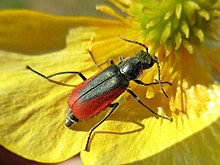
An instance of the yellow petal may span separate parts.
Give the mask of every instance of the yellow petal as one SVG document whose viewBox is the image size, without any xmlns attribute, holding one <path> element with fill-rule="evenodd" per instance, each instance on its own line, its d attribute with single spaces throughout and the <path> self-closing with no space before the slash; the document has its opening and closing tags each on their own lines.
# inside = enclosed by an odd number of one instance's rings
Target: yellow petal
<svg viewBox="0 0 220 165">
<path fill-rule="evenodd" d="M 126 42 L 119 38 L 119 35 L 125 38 L 131 39 L 139 33 L 134 34 L 132 32 L 128 32 L 122 29 L 124 29 L 128 28 L 128 26 L 126 25 L 123 26 L 119 26 L 111 28 L 105 28 L 99 29 L 99 31 L 96 35 L 96 36 L 92 41 L 91 51 L 95 61 L 98 64 L 105 62 L 110 59 L 115 60 L 113 61 L 117 64 L 119 61 L 119 56 L 120 56 L 126 57 L 133 56 L 138 52 L 138 50 L 142 49 L 140 46 L 136 45 Z"/>
<path fill-rule="evenodd" d="M 125 17 L 124 19 L 120 14 L 116 13 L 117 12 L 108 6 L 104 5 L 99 5 L 96 7 L 96 11 L 97 9 L 99 11 L 107 14 L 120 20 L 125 21 Z"/>
<path fill-rule="evenodd" d="M 121 23 L 116 21 L 104 20 L 95 18 L 77 17 L 75 18 L 71 17 L 67 17 L 55 16 L 47 14 L 32 11 L 18 10 L 12 10 L 6 11 L 8 10 L 0 12 L 0 32 L 1 36 L 0 41 L 0 49 L 16 52 L 28 54 L 39 54 L 51 52 L 59 50 L 65 48 L 66 44 L 66 37 L 70 29 L 74 27 L 84 26 L 97 27 L 102 27 L 105 29 L 112 29 L 110 28 L 116 29 L 122 27 L 120 26 L 126 27 Z"/>
</svg>

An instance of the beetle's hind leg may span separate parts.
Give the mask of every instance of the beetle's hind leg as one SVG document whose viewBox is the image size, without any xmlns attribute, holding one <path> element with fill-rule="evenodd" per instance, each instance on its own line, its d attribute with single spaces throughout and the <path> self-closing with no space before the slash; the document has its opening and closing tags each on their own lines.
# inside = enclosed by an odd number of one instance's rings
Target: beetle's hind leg
<svg viewBox="0 0 220 165">
<path fill-rule="evenodd" d="M 40 76 L 44 78 L 53 83 L 54 83 L 65 86 L 76 86 L 74 85 L 67 84 L 60 82 L 56 81 L 49 78 L 64 74 L 76 74 L 84 81 L 87 79 L 81 72 L 69 71 L 55 73 L 47 76 L 35 70 L 29 66 L 27 64 L 26 68 Z"/>
<path fill-rule="evenodd" d="M 115 103 L 110 105 L 109 107 L 112 108 L 110 112 L 100 121 L 93 127 L 92 128 L 89 133 L 89 134 L 86 145 L 85 150 L 85 151 L 89 151 L 89 146 L 92 133 L 96 128 L 100 125 L 112 114 L 119 104 L 118 102 Z"/>
</svg>

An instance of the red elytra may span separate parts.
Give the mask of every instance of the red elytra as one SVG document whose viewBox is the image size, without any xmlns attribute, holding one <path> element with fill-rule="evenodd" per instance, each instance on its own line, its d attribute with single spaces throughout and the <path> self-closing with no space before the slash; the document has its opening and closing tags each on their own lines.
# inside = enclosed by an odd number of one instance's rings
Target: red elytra
<svg viewBox="0 0 220 165">
<path fill-rule="evenodd" d="M 107 94 L 104 94 L 100 96 L 89 100 L 85 102 L 76 101 L 75 103 L 71 105 L 72 104 L 68 103 L 72 110 L 72 112 L 77 119 L 82 120 L 88 120 L 99 114 L 100 112 L 105 110 L 113 101 L 125 91 L 124 89 L 114 89 L 106 95 Z M 72 100 L 76 98 L 70 97 L 69 100 Z M 110 93 L 110 97 L 109 95 Z"/>
<path fill-rule="evenodd" d="M 96 75 L 90 78 L 83 82 L 74 89 L 70 95 L 68 102 L 69 108 L 73 109 L 72 110 L 72 112 L 77 119 L 82 120 L 88 120 L 97 115 L 102 111 L 103 111 L 119 96 L 127 89 L 125 88 L 118 87 L 107 91 L 105 91 L 98 96 L 96 97 L 92 97 L 92 98 L 85 101 L 82 101 L 83 96 L 84 98 L 85 93 L 88 95 L 92 95 L 90 94 L 94 92 L 94 90 L 99 90 L 100 86 L 92 87 L 90 87 L 94 89 L 88 89 L 90 90 L 82 94 L 81 94 L 83 90 L 92 81 L 99 76 L 102 76 L 103 72 L 101 72 Z"/>
</svg>

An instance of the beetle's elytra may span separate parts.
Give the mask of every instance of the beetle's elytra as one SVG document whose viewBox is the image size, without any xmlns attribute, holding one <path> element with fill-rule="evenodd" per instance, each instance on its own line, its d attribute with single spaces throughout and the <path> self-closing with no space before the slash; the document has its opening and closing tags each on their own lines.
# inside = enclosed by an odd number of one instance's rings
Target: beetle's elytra
<svg viewBox="0 0 220 165">
<path fill-rule="evenodd" d="M 172 85 L 168 82 L 161 82 L 160 77 L 160 66 L 158 61 L 156 57 L 151 56 L 148 52 L 148 48 L 143 44 L 135 41 L 129 40 L 122 38 L 124 40 L 144 47 L 146 51 L 141 50 L 134 57 L 126 58 L 120 57 L 120 61 L 118 65 L 114 64 L 114 61 L 110 60 L 111 65 L 104 70 L 88 79 L 80 72 L 61 72 L 46 76 L 27 66 L 28 69 L 45 78 L 52 82 L 56 82 L 49 78 L 62 74 L 76 74 L 80 76 L 84 82 L 75 87 L 71 93 L 68 102 L 68 106 L 67 115 L 65 125 L 69 128 L 73 123 L 77 123 L 81 120 L 88 120 L 97 115 L 102 111 L 110 107 L 112 108 L 105 118 L 95 125 L 90 131 L 87 142 L 85 150 L 89 151 L 88 150 L 91 135 L 94 130 L 111 115 L 118 105 L 118 103 L 111 104 L 118 97 L 125 91 L 126 91 L 132 95 L 132 97 L 148 110 L 157 116 L 168 120 L 172 121 L 172 118 L 164 116 L 158 114 L 152 110 L 140 100 L 134 92 L 127 88 L 131 80 L 142 86 L 147 86 L 151 85 L 158 84 L 166 97 L 168 97 L 163 89 L 162 84 L 166 83 Z M 158 69 L 158 81 L 151 83 L 145 83 L 137 79 L 142 75 L 143 70 L 151 68 L 156 62 Z"/>
</svg>

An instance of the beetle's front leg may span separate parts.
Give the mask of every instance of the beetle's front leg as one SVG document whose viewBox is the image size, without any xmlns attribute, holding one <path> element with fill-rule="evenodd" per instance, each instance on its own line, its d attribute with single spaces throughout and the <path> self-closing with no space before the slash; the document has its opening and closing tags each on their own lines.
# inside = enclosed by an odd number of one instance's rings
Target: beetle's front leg
<svg viewBox="0 0 220 165">
<path fill-rule="evenodd" d="M 173 120 L 173 118 L 172 117 L 162 116 L 164 115 L 159 115 L 159 114 L 155 112 L 141 101 L 139 97 L 132 91 L 129 89 L 127 89 L 127 91 L 130 95 L 131 94 L 132 97 L 139 103 L 149 111 L 157 116 L 161 118 L 166 119 L 172 122 Z"/>
</svg>

